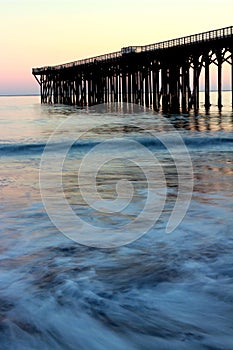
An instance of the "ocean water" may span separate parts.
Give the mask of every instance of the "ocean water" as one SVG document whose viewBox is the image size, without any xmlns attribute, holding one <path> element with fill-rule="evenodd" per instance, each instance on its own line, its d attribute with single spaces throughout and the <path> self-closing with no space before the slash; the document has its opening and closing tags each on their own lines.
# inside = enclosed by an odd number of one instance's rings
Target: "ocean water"
<svg viewBox="0 0 233 350">
<path fill-rule="evenodd" d="M 220 114 L 214 102 L 209 113 L 205 113 L 202 102 L 199 114 L 161 116 L 144 109 L 136 112 L 133 106 L 113 106 L 103 110 L 96 107 L 83 110 L 73 107 L 40 105 L 39 97 L 0 97 L 0 241 L 0 350 L 7 350 L 106 350 L 110 349 L 119 350 L 176 350 L 233 349 L 233 217 L 232 213 L 233 165 L 233 116 L 230 104 L 230 92 L 223 92 L 223 108 Z M 138 222 L 136 236 L 131 237 L 125 225 L 133 222 L 145 208 L 148 192 L 148 177 L 144 174 L 146 170 L 158 194 L 155 211 L 150 205 L 150 215 Z M 166 225 L 173 212 L 179 191 L 180 179 L 185 183 L 183 205 L 187 198 L 191 198 L 188 208 L 181 205 L 184 217 L 171 233 L 166 233 Z M 68 153 L 62 163 L 62 181 L 64 197 L 73 214 L 85 222 L 86 226 L 80 226 L 67 218 L 57 185 L 60 170 L 57 166 L 63 152 L 69 145 Z M 106 208 L 94 207 L 93 188 L 89 177 L 94 168 L 96 172 L 96 192 L 104 202 Z M 88 194 L 86 199 L 80 189 L 79 171 L 82 160 L 94 150 L 94 154 L 84 166 L 83 184 Z M 46 176 L 41 176 L 41 161 L 49 141 Z M 112 230 L 117 227 L 124 233 L 122 244 L 117 245 L 118 239 Z M 104 248 L 103 240 L 112 233 L 114 244 Z M 180 150 L 176 142 L 176 132 L 183 139 L 185 149 Z M 95 232 L 105 232 L 105 236 L 98 236 L 99 248 L 95 241 Z M 184 155 L 190 154 L 192 169 L 188 167 Z M 160 141 L 171 133 L 172 137 L 166 145 Z M 143 146 L 143 153 L 139 152 L 131 141 Z M 158 219 L 147 227 L 148 221 L 158 214 Z M 156 169 L 150 160 L 151 155 L 157 160 Z M 51 210 L 55 210 L 59 224 L 52 217 Z M 182 164 L 183 177 L 179 178 L 179 164 Z M 59 225 L 65 225 L 64 233 L 60 232 Z M 218 100 L 213 92 L 210 100 Z M 78 239 L 71 240 L 66 233 Z M 191 185 L 190 170 L 192 175 L 193 189 Z M 176 158 L 170 156 L 173 151 Z M 147 150 L 149 155 L 144 157 Z M 129 202 L 128 191 L 131 195 Z"/>
</svg>

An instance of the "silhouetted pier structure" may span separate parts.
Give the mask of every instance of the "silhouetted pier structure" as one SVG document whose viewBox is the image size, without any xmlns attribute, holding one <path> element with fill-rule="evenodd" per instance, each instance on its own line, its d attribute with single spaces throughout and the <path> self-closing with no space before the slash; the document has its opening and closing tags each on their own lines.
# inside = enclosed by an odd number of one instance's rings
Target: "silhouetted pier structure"
<svg viewBox="0 0 233 350">
<path fill-rule="evenodd" d="M 205 107 L 208 111 L 211 104 L 210 93 L 211 64 L 217 65 L 217 72 L 218 108 L 222 108 L 222 66 L 225 61 L 232 67 L 229 71 L 231 83 L 232 101 L 233 106 L 233 26 L 210 31 L 144 46 L 134 46 L 124 47 L 120 51 L 55 66 L 49 66 L 38 68 L 33 68 L 32 72 L 40 85 L 42 103 L 65 104 L 82 106 L 113 102 L 121 102 L 136 103 L 159 110 L 161 106 L 164 111 L 177 112 L 181 110 L 185 112 L 191 109 L 198 110 L 199 106 L 199 89 L 201 72 L 204 71 Z"/>
</svg>

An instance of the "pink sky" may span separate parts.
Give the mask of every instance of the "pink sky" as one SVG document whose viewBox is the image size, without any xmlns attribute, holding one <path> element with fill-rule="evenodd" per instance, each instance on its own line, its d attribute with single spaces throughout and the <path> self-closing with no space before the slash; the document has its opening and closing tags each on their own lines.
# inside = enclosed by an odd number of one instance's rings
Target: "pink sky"
<svg viewBox="0 0 233 350">
<path fill-rule="evenodd" d="M 123 46 L 149 44 L 168 39 L 232 25 L 233 0 L 224 0 L 220 2 L 216 0 L 197 0 L 193 3 L 182 0 L 162 0 L 143 0 L 143 6 L 140 0 L 119 0 L 113 3 L 106 0 L 87 0 L 83 2 L 75 0 L 1 0 L 0 11 L 1 52 L 0 59 L 0 94 L 12 94 L 39 93 L 39 87 L 31 73 L 32 67 L 38 67 L 46 65 L 53 65 L 96 55 L 120 50 Z M 223 80 L 230 80 L 228 72 Z"/>
</svg>

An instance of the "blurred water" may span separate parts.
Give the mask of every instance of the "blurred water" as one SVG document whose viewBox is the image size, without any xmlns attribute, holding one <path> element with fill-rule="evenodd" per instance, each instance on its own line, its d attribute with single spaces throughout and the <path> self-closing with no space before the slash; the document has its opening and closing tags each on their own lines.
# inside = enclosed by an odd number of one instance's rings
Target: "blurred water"
<svg viewBox="0 0 233 350">
<path fill-rule="evenodd" d="M 191 349 L 233 349 L 233 237 L 232 233 L 233 141 L 233 117 L 230 105 L 230 93 L 224 91 L 223 98 L 224 107 L 220 115 L 214 102 L 208 115 L 201 109 L 198 115 L 171 115 L 166 118 L 180 133 L 191 155 L 194 172 L 194 190 L 189 210 L 179 227 L 170 234 L 165 234 L 165 226 L 173 208 L 177 192 L 177 173 L 175 165 L 162 145 L 149 135 L 152 130 L 162 134 L 166 132 L 166 125 L 161 125 L 156 118 L 144 110 L 141 117 L 147 122 L 148 130 L 124 128 L 120 124 L 128 123 L 137 124 L 138 116 L 131 109 L 118 113 L 110 111 L 105 117 L 108 124 L 85 135 L 71 149 L 64 164 L 63 184 L 66 197 L 75 212 L 94 224 L 104 227 L 129 220 L 141 210 L 144 204 L 147 185 L 142 171 L 133 164 L 128 164 L 118 159 L 101 169 L 97 178 L 100 194 L 106 198 L 115 197 L 115 183 L 122 178 L 128 178 L 134 185 L 135 195 L 130 207 L 122 214 L 106 215 L 96 212 L 87 206 L 77 188 L 77 165 L 93 145 L 112 137 L 130 137 L 139 141 L 158 157 L 166 174 L 167 186 L 167 200 L 161 218 L 148 233 L 135 242 L 116 249 L 98 249 L 82 246 L 63 236 L 50 221 L 41 201 L 39 186 L 39 170 L 41 155 L 51 132 L 64 120 L 73 115 L 72 131 L 90 128 L 99 114 L 94 108 L 90 111 L 64 106 L 41 106 L 38 97 L 0 97 L 0 204 L 1 208 L 0 217 L 1 250 L 0 267 L 0 350 L 68 349 L 102 350 L 109 349 Z M 64 129 L 51 150 L 55 157 L 69 138 L 71 130 Z M 217 97 L 212 93 L 212 102 Z"/>
</svg>

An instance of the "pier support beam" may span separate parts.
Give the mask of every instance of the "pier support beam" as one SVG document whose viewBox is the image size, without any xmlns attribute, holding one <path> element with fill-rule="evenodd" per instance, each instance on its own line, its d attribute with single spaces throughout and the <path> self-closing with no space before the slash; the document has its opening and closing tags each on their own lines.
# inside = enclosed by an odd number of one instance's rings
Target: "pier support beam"
<svg viewBox="0 0 233 350">
<path fill-rule="evenodd" d="M 232 96 L 231 100 L 232 98 L 231 104 L 232 102 L 232 110 L 233 108 L 233 46 L 231 49 L 231 90 Z"/>
<path fill-rule="evenodd" d="M 153 78 L 153 109 L 157 111 L 158 111 L 160 106 L 159 105 L 159 69 L 157 65 L 153 67 L 152 80 Z"/>
<path fill-rule="evenodd" d="M 148 107 L 149 107 L 149 74 L 148 70 L 145 70 L 144 75 L 145 91 L 144 90 L 145 96 L 145 106 Z"/>
<path fill-rule="evenodd" d="M 193 63 L 193 98 L 193 107 L 195 111 L 198 111 L 199 107 L 199 73 L 200 71 L 199 66 L 199 62 L 198 57 L 195 57 Z"/>
<path fill-rule="evenodd" d="M 205 109 L 208 110 L 209 110 L 210 106 L 211 106 L 210 101 L 210 85 L 209 68 L 210 62 L 209 53 L 208 53 L 205 58 Z"/>
<path fill-rule="evenodd" d="M 179 86 L 180 70 L 178 66 L 176 65 L 171 65 L 169 68 L 169 109 L 171 113 L 179 113 L 180 106 L 179 105 Z"/>
<path fill-rule="evenodd" d="M 216 54 L 218 67 L 218 107 L 220 111 L 222 108 L 222 55 L 221 51 Z"/>
<path fill-rule="evenodd" d="M 162 97 L 162 110 L 165 112 L 169 111 L 168 110 L 168 71 L 167 67 L 163 67 L 162 70 L 162 85 L 161 89 Z"/>
<path fill-rule="evenodd" d="M 182 112 L 185 113 L 188 111 L 189 107 L 189 63 L 187 62 L 185 62 L 181 69 L 182 81 L 182 95 L 181 100 L 182 108 Z"/>
</svg>

